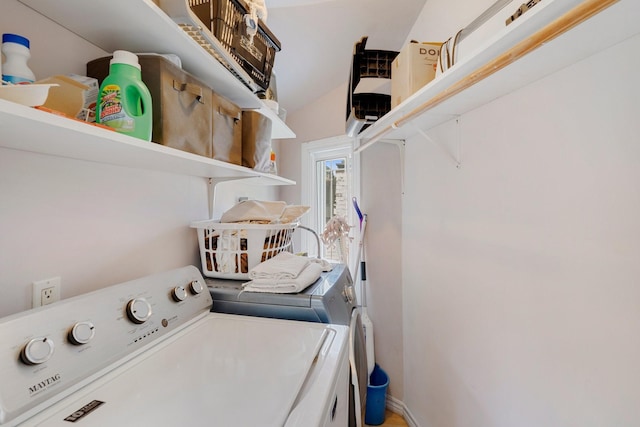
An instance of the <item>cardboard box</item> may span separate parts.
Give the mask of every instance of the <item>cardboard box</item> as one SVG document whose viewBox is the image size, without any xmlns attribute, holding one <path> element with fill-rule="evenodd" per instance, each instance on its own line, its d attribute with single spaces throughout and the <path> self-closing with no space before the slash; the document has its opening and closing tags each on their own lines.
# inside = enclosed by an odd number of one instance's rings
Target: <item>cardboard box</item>
<svg viewBox="0 0 640 427">
<path fill-rule="evenodd" d="M 54 83 L 60 85 L 50 89 L 48 98 L 44 105 L 45 107 L 63 113 L 68 116 L 90 122 L 95 122 L 95 110 L 99 86 L 98 81 L 94 78 L 72 74 L 68 75 L 56 75 L 35 83 Z"/>
<path fill-rule="evenodd" d="M 438 59 L 442 43 L 436 42 L 427 42 L 423 43 L 411 42 L 402 49 L 396 58 L 392 61 L 391 82 L 391 109 L 398 105 L 418 90 L 435 78 Z"/>
<path fill-rule="evenodd" d="M 172 58 L 157 54 L 138 54 L 142 79 L 151 94 L 153 119 L 152 142 L 198 155 L 238 165 L 242 165 L 242 118 L 241 109 L 229 100 L 216 93 L 202 81 L 181 68 Z M 109 73 L 111 56 L 96 59 L 87 63 L 87 75 L 97 78 L 101 83 Z"/>
<path fill-rule="evenodd" d="M 226 98 L 212 91 L 212 133 L 211 137 L 212 141 L 213 153 L 212 157 L 215 159 L 239 165 L 242 165 L 242 111 L 238 106 Z"/>
<path fill-rule="evenodd" d="M 271 119 L 256 111 L 242 111 L 242 165 L 260 172 L 268 173 L 270 169 L 272 123 Z"/>
</svg>

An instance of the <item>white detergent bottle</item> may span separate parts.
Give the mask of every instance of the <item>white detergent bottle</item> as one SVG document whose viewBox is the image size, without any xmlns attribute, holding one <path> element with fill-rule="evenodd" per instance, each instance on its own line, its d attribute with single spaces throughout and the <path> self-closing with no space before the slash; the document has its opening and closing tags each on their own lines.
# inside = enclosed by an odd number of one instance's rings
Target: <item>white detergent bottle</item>
<svg viewBox="0 0 640 427">
<path fill-rule="evenodd" d="M 30 51 L 30 43 L 28 39 L 22 36 L 16 34 L 4 33 L 2 36 L 2 45 L 1 50 L 6 59 L 2 67 L 2 80 L 9 83 L 16 84 L 26 84 L 35 82 L 35 76 L 27 64 L 31 56 Z"/>
</svg>

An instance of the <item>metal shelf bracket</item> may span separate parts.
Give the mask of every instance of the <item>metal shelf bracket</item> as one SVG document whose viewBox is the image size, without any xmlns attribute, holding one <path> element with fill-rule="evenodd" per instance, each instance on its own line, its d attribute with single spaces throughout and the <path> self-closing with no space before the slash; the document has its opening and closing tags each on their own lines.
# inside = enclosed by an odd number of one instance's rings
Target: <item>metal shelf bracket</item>
<svg viewBox="0 0 640 427">
<path fill-rule="evenodd" d="M 231 181 L 235 181 L 241 179 L 252 179 L 250 178 L 226 177 L 219 177 L 215 178 L 208 178 L 208 196 L 209 218 L 213 219 L 215 205 L 216 199 L 216 193 L 217 185 L 221 183 Z"/>
<path fill-rule="evenodd" d="M 450 158 L 459 170 L 462 166 L 462 145 L 460 127 L 460 118 L 458 115 L 455 120 L 457 129 L 456 145 L 455 152 L 451 153 L 444 144 L 436 140 L 430 136 L 424 131 L 412 123 L 408 124 L 413 127 L 417 133 L 421 136 L 426 140 L 439 147 L 443 152 L 446 156 Z"/>
</svg>

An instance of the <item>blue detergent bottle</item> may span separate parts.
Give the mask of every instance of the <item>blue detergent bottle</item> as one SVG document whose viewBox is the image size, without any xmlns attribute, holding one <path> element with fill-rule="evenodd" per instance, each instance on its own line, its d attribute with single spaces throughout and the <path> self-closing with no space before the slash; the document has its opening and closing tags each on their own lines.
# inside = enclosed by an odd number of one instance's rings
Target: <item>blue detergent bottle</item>
<svg viewBox="0 0 640 427">
<path fill-rule="evenodd" d="M 113 57 L 110 62 L 109 75 L 105 78 L 100 87 L 96 109 L 96 121 L 113 128 L 118 132 L 151 142 L 152 128 L 152 102 L 150 92 L 142 80 L 141 75 L 141 68 L 139 64 L 137 55 L 123 50 L 118 50 L 113 53 Z"/>
</svg>

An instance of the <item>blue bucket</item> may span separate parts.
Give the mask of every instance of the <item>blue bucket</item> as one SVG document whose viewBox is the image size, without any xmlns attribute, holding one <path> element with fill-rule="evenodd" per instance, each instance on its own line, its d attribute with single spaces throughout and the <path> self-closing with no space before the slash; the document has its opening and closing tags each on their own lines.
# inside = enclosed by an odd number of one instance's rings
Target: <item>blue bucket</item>
<svg viewBox="0 0 640 427">
<path fill-rule="evenodd" d="M 384 370 L 380 368 L 376 363 L 370 376 L 370 380 L 367 389 L 365 416 L 365 424 L 372 425 L 379 425 L 385 422 L 386 397 L 387 389 L 389 384 L 389 380 L 388 376 Z"/>
</svg>

